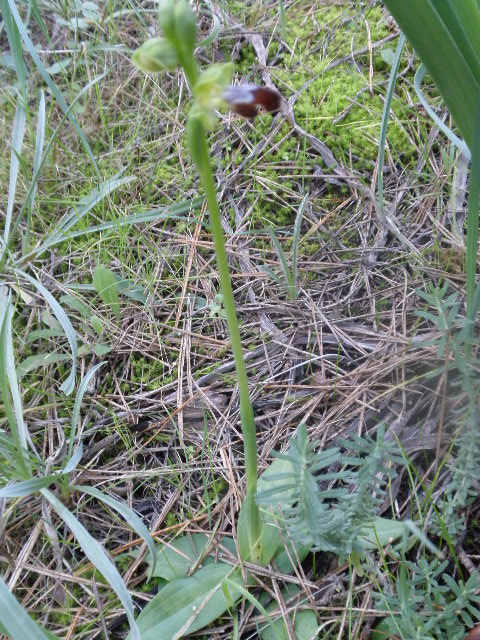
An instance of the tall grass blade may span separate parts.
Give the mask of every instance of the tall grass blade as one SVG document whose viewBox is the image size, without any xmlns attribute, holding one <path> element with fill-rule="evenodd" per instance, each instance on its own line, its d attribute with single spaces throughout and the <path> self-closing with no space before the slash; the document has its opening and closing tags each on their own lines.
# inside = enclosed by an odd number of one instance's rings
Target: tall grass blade
<svg viewBox="0 0 480 640">
<path fill-rule="evenodd" d="M 19 159 L 23 143 L 26 119 L 26 113 L 24 107 L 18 100 L 14 119 L 12 135 L 9 185 L 7 205 L 4 232 L 4 239 L 7 244 L 8 242 L 13 211 L 17 183 L 20 164 Z"/>
<path fill-rule="evenodd" d="M 214 13 L 209 10 L 204 11 L 211 17 L 213 23 L 212 28 L 208 36 L 207 36 L 196 45 L 198 47 L 204 47 L 209 45 L 216 40 L 220 31 L 220 22 L 218 18 Z"/>
<path fill-rule="evenodd" d="M 308 198 L 309 194 L 307 193 L 302 200 L 299 207 L 295 221 L 292 246 L 292 270 L 291 268 L 295 298 L 298 294 L 297 282 L 298 284 L 298 248 L 304 211 Z"/>
<path fill-rule="evenodd" d="M 47 489 L 43 489 L 41 493 L 46 498 L 53 508 L 73 533 L 88 558 L 92 563 L 102 574 L 112 587 L 119 598 L 124 608 L 130 627 L 132 640 L 141 640 L 140 632 L 135 621 L 133 605 L 130 594 L 117 569 L 108 556 L 99 542 L 95 540 L 71 512 L 60 501 L 52 492 Z"/>
<path fill-rule="evenodd" d="M 137 514 L 131 508 L 108 495 L 95 488 L 87 486 L 74 486 L 73 489 L 94 497 L 103 502 L 119 513 L 125 520 L 137 533 L 145 542 L 151 554 L 151 571 L 154 571 L 156 562 L 156 553 L 154 541 L 147 528 Z"/>
<path fill-rule="evenodd" d="M 6 635 L 13 640 L 59 640 L 58 636 L 41 628 L 24 610 L 17 601 L 1 578 L 0 579 L 0 632 Z"/>
<path fill-rule="evenodd" d="M 292 273 L 288 264 L 283 248 L 275 234 L 272 230 L 269 230 L 269 234 L 275 248 L 278 259 L 279 259 L 280 267 L 284 277 L 287 290 L 289 297 L 296 298 L 295 285 L 293 278 Z"/>
<path fill-rule="evenodd" d="M 26 70 L 26 66 L 24 60 L 21 40 L 18 29 L 13 18 L 8 4 L 8 0 L 0 0 L 0 7 L 3 19 L 5 30 L 12 55 L 14 61 L 15 69 L 22 97 L 25 104 L 27 103 Z"/>
<path fill-rule="evenodd" d="M 155 221 L 171 219 L 177 219 L 181 220 L 185 219 L 185 214 L 193 210 L 199 209 L 203 205 L 204 201 L 204 197 L 198 197 L 189 201 L 185 201 L 170 207 L 164 207 L 144 212 L 137 213 L 89 227 L 83 230 L 71 231 L 67 234 L 58 236 L 50 239 L 38 247 L 22 257 L 19 263 L 23 265 L 42 254 L 49 248 L 67 240 L 103 231 L 114 230 L 128 226 Z"/>
<path fill-rule="evenodd" d="M 29 477 L 29 464 L 25 445 L 24 428 L 19 428 L 15 414 L 16 409 L 15 404 L 12 410 L 12 399 L 8 366 L 8 360 L 9 342 L 8 333 L 11 332 L 11 318 L 10 314 L 11 304 L 10 296 L 6 294 L 4 287 L 0 291 L 0 388 L 3 400 L 3 411 L 7 418 L 15 447 L 15 464 L 23 477 Z M 23 415 L 20 423 L 23 424 Z"/>
<path fill-rule="evenodd" d="M 66 381 L 61 385 L 61 389 L 67 396 L 74 390 L 75 381 L 77 354 L 77 342 L 75 332 L 71 323 L 63 309 L 48 290 L 36 279 L 19 269 L 15 269 L 15 273 L 19 276 L 23 277 L 35 287 L 45 299 L 51 308 L 54 314 L 64 330 L 71 349 L 72 361 L 72 365 L 70 373 Z"/>
<path fill-rule="evenodd" d="M 77 426 L 84 395 L 90 381 L 96 373 L 106 362 L 101 362 L 94 366 L 86 373 L 79 386 L 76 396 L 72 415 L 71 428 L 69 438 L 69 445 L 67 457 L 67 461 L 71 459 L 77 430 Z"/>
<path fill-rule="evenodd" d="M 37 124 L 35 148 L 32 178 L 32 189 L 29 190 L 29 200 L 27 226 L 22 243 L 23 248 L 22 253 L 24 252 L 29 243 L 31 225 L 31 221 L 39 176 L 42 162 L 42 153 L 45 136 L 46 119 L 45 106 L 45 94 L 41 90 L 37 119 Z"/>
<path fill-rule="evenodd" d="M 27 480 L 8 485 L 0 489 L 0 498 L 4 498 L 23 497 L 31 495 L 52 484 L 57 481 L 64 474 L 54 474 L 46 476 L 40 477 Z"/>
<path fill-rule="evenodd" d="M 470 175 L 467 222 L 466 288 L 467 308 L 467 318 L 472 321 L 471 326 L 471 333 L 473 331 L 475 316 L 475 303 L 476 276 L 479 228 L 480 176 L 480 93 L 476 111 L 474 137 Z M 468 349 L 467 353 L 470 354 L 470 346 L 467 345 Z"/>
<path fill-rule="evenodd" d="M 395 54 L 390 75 L 384 103 L 380 131 L 379 148 L 377 165 L 378 169 L 377 178 L 378 204 L 377 210 L 381 221 L 385 226 L 387 222 L 385 213 L 384 202 L 384 188 L 383 171 L 385 152 L 385 147 L 389 116 L 401 58 L 406 40 L 404 34 L 401 34 Z"/>
<path fill-rule="evenodd" d="M 37 52 L 29 36 L 20 16 L 13 0 L 8 0 L 8 4 L 20 35 L 27 49 L 44 80 L 52 92 L 63 111 L 68 114 L 68 118 L 76 130 L 84 148 L 91 161 L 97 176 L 101 179 L 98 167 L 90 147 L 83 131 L 74 115 L 70 110 L 61 92 L 51 78 L 39 57 Z"/>
<path fill-rule="evenodd" d="M 37 257 L 54 244 L 63 241 L 69 237 L 68 231 L 73 227 L 100 202 L 108 195 L 121 186 L 128 184 L 137 179 L 133 176 L 120 177 L 126 168 L 124 168 L 114 176 L 106 180 L 96 187 L 86 196 L 80 199 L 79 203 L 68 212 L 60 221 L 57 226 L 57 230 L 50 234 L 40 246 L 36 250 Z"/>
<path fill-rule="evenodd" d="M 457 148 L 461 152 L 470 160 L 471 158 L 471 154 L 469 149 L 465 142 L 458 137 L 436 114 L 430 106 L 421 89 L 421 84 L 427 72 L 427 69 L 424 64 L 421 64 L 416 73 L 414 79 L 414 85 L 417 95 L 426 111 L 430 117 L 435 123 L 438 128 Z"/>
<path fill-rule="evenodd" d="M 23 204 L 20 210 L 16 220 L 13 226 L 12 233 L 13 233 L 22 217 L 24 212 L 29 206 L 32 200 L 32 194 L 36 188 L 37 183 L 40 175 L 41 170 L 52 148 L 58 134 L 73 109 L 82 96 L 89 91 L 89 89 L 100 81 L 105 77 L 107 72 L 106 72 L 97 76 L 84 86 L 69 105 L 68 109 L 61 118 L 58 125 L 48 141 L 42 156 L 36 168 L 33 172 L 29 187 Z"/>
<path fill-rule="evenodd" d="M 468 147 L 472 150 L 475 115 L 480 87 L 480 74 L 478 70 L 480 63 L 480 12 L 477 0 L 408 0 L 384 0 L 385 4 L 392 14 L 420 58 L 427 68 Z M 439 43 L 441 43 L 441 55 L 439 51 Z M 453 14 L 455 19 L 450 19 Z"/>
<path fill-rule="evenodd" d="M 15 421 L 18 434 L 18 439 L 20 444 L 23 449 L 27 450 L 27 432 L 23 417 L 22 401 L 18 384 L 15 366 L 12 331 L 12 321 L 14 309 L 9 295 L 3 328 L 5 339 L 4 344 L 5 348 L 2 355 L 2 361 L 0 365 L 4 367 L 7 373 L 15 414 Z"/>
</svg>

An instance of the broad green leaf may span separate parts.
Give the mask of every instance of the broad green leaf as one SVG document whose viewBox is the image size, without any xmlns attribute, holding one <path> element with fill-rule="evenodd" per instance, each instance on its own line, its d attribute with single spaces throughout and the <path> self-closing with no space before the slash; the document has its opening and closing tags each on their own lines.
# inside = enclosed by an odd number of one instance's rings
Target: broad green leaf
<svg viewBox="0 0 480 640">
<path fill-rule="evenodd" d="M 84 319 L 90 319 L 92 314 L 90 308 L 78 298 L 72 295 L 62 295 L 59 300 L 62 304 L 67 306 L 70 308 L 79 312 Z"/>
<path fill-rule="evenodd" d="M 94 352 L 97 357 L 102 357 L 112 351 L 112 347 L 104 344 L 96 344 L 94 348 Z"/>
<path fill-rule="evenodd" d="M 116 274 L 114 274 L 117 281 L 118 292 L 132 299 L 145 304 L 147 300 L 147 296 L 145 295 L 144 290 L 140 285 L 136 284 L 129 280 L 121 277 Z"/>
<path fill-rule="evenodd" d="M 95 488 L 86 486 L 73 486 L 77 491 L 82 492 L 97 498 L 99 501 L 103 502 L 119 513 L 145 542 L 150 552 L 153 563 L 153 571 L 155 568 L 156 555 L 155 550 L 155 545 L 150 533 L 147 528 L 137 514 L 127 505 L 115 499 L 101 491 Z"/>
<path fill-rule="evenodd" d="M 99 336 L 102 333 L 103 329 L 103 324 L 100 318 L 99 319 L 96 315 L 92 315 L 90 318 L 90 322 L 93 328 Z"/>
<path fill-rule="evenodd" d="M 316 612 L 312 609 L 302 609 L 289 616 L 294 626 L 295 640 L 316 640 L 318 636 L 318 626 Z M 260 636 L 262 640 L 278 640 L 279 636 L 283 640 L 289 640 L 284 621 L 282 617 L 278 617 L 273 622 L 273 624 L 269 624 L 260 629 Z M 290 584 L 281 590 L 283 598 L 286 601 L 295 595 L 301 590 L 295 585 Z M 277 602 L 272 602 L 265 608 L 269 613 L 278 608 Z"/>
<path fill-rule="evenodd" d="M 118 321 L 120 317 L 120 308 L 119 304 L 117 279 L 112 271 L 100 265 L 95 268 L 93 275 L 93 284 L 95 289 L 98 293 L 105 304 L 109 306 L 113 311 Z"/>
<path fill-rule="evenodd" d="M 294 546 L 291 541 L 286 541 L 286 547 L 282 544 L 274 557 L 274 561 L 277 568 L 281 573 L 288 574 L 294 573 L 295 567 L 307 557 L 311 549 L 310 545 Z"/>
<path fill-rule="evenodd" d="M 70 58 L 66 58 L 49 66 L 46 70 L 49 75 L 57 75 L 69 67 L 72 61 L 72 59 Z"/>
<path fill-rule="evenodd" d="M 109 583 L 119 598 L 125 610 L 131 631 L 130 640 L 146 640 L 140 634 L 138 627 L 135 621 L 133 605 L 130 594 L 117 569 L 108 556 L 99 542 L 93 538 L 90 534 L 65 505 L 52 493 L 47 489 L 42 489 L 41 492 L 75 536 L 85 554 L 92 563 L 102 574 Z"/>
<path fill-rule="evenodd" d="M 361 532 L 354 545 L 356 551 L 362 551 L 378 549 L 379 544 L 383 547 L 400 538 L 407 532 L 404 522 L 380 517 L 376 517 L 371 523 L 362 526 Z"/>
<path fill-rule="evenodd" d="M 254 517 L 256 517 L 255 510 L 258 509 L 254 501 L 254 493 L 248 490 L 238 515 L 237 530 L 237 540 L 239 549 L 240 557 L 245 561 L 256 563 L 261 562 L 260 540 L 254 538 L 251 524 Z"/>
<path fill-rule="evenodd" d="M 154 577 L 161 577 L 169 581 L 187 577 L 187 573 L 203 554 L 209 540 L 209 535 L 202 533 L 182 536 L 174 540 L 167 545 L 157 546 L 155 551 L 156 561 L 156 567 L 150 569 L 150 575 Z M 211 548 L 211 554 L 215 554 L 219 547 L 223 546 L 232 553 L 236 554 L 235 544 L 232 538 L 224 537 L 221 541 Z M 210 555 L 207 555 L 201 564 L 205 566 L 210 563 L 214 562 L 214 558 Z"/>
<path fill-rule="evenodd" d="M 227 611 L 231 605 L 222 588 L 223 581 L 228 577 L 239 587 L 243 584 L 240 570 L 222 562 L 218 562 L 205 566 L 190 577 L 175 580 L 164 587 L 147 605 L 140 614 L 137 620 L 142 640 L 169 640 L 178 634 L 179 638 L 205 627 Z M 240 592 L 230 588 L 230 594 L 235 602 L 240 596 Z M 133 640 L 130 634 L 127 640 Z"/>
<path fill-rule="evenodd" d="M 59 637 L 48 631 L 43 629 L 35 622 L 32 619 L 17 601 L 1 578 L 0 579 L 0 632 L 7 635 L 12 640 L 59 640 Z"/>
</svg>

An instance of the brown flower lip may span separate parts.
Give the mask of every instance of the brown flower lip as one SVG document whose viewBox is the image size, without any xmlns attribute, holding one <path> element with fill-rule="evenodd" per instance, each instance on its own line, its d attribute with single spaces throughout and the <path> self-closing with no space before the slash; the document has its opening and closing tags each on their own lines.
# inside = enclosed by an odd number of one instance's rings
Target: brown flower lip
<svg viewBox="0 0 480 640">
<path fill-rule="evenodd" d="M 277 91 L 268 87 L 262 87 L 252 84 L 239 84 L 241 85 L 230 86 L 223 92 L 222 97 L 228 104 L 233 111 L 247 118 L 252 118 L 256 116 L 260 108 L 270 112 L 275 112 L 279 110 L 281 105 L 281 96 Z"/>
</svg>

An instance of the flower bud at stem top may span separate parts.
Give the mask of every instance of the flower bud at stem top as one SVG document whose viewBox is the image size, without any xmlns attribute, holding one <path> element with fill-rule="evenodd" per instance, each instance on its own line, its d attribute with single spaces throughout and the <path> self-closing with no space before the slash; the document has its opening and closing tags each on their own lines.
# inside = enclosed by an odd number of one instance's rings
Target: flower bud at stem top
<svg viewBox="0 0 480 640">
<path fill-rule="evenodd" d="M 176 3 L 175 0 L 163 0 L 159 8 L 158 15 L 159 23 L 165 37 L 171 41 L 177 48 L 181 48 L 186 53 L 192 53 L 195 47 L 197 32 L 195 16 L 193 12 L 185 0 L 180 0 Z"/>
</svg>

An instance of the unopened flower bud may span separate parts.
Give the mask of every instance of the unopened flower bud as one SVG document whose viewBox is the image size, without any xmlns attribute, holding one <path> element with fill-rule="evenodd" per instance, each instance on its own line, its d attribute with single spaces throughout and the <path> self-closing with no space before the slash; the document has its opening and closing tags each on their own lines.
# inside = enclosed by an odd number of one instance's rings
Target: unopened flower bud
<svg viewBox="0 0 480 640">
<path fill-rule="evenodd" d="M 158 37 L 146 41 L 140 48 L 136 50 L 132 57 L 133 62 L 142 70 L 148 72 L 159 72 L 168 70 L 173 71 L 180 65 L 175 47 L 167 39 Z"/>
<path fill-rule="evenodd" d="M 158 18 L 159 24 L 162 30 L 165 37 L 171 40 L 175 38 L 175 0 L 162 0 L 158 12 Z"/>
<path fill-rule="evenodd" d="M 190 7 L 185 0 L 180 0 L 176 3 L 175 0 L 163 0 L 158 11 L 158 20 L 165 37 L 177 46 L 187 51 L 193 51 L 195 45 L 197 32 L 195 16 Z"/>
<path fill-rule="evenodd" d="M 197 31 L 195 15 L 190 7 L 185 0 L 180 0 L 175 7 L 175 30 L 176 36 L 181 46 L 186 50 L 193 51 L 196 41 Z"/>
</svg>

